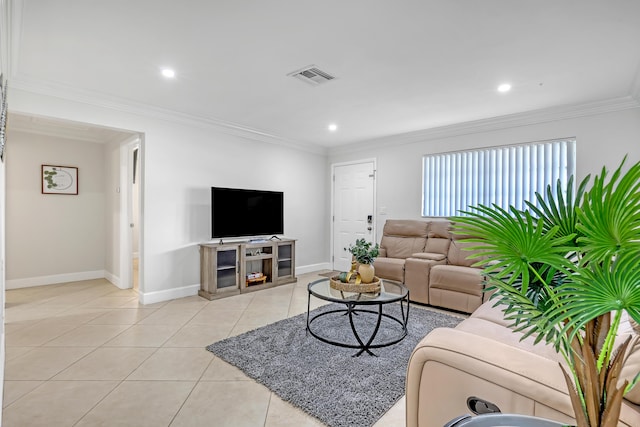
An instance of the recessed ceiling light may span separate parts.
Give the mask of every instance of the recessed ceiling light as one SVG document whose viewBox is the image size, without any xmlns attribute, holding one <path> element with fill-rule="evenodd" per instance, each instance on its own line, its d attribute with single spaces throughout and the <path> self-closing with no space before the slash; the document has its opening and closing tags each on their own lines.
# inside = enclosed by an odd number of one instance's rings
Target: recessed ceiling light
<svg viewBox="0 0 640 427">
<path fill-rule="evenodd" d="M 330 132 L 334 132 L 337 131 L 337 124 L 333 123 L 332 123 L 328 125 L 328 129 Z"/>
<path fill-rule="evenodd" d="M 166 78 L 174 78 L 175 76 L 175 72 L 173 69 L 165 68 L 161 70 L 161 74 Z"/>
<path fill-rule="evenodd" d="M 511 84 L 507 83 L 505 83 L 498 86 L 497 90 L 502 93 L 505 93 L 511 90 Z"/>
</svg>

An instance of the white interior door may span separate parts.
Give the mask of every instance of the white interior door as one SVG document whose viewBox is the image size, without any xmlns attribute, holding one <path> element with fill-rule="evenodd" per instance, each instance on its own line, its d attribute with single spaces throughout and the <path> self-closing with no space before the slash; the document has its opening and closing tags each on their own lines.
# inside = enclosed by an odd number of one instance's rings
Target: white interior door
<svg viewBox="0 0 640 427">
<path fill-rule="evenodd" d="M 141 190 L 140 180 L 141 174 L 140 138 L 136 137 L 131 140 L 123 142 L 120 147 L 120 270 L 120 278 L 119 287 L 123 289 L 134 288 L 140 292 L 140 271 L 139 258 L 134 255 L 134 241 L 136 245 L 135 251 L 139 253 L 140 238 L 142 221 L 140 206 Z M 136 161 L 134 166 L 134 156 Z M 134 184 L 134 175 L 136 178 Z"/>
<path fill-rule="evenodd" d="M 351 265 L 351 255 L 347 248 L 358 239 L 363 238 L 373 243 L 375 239 L 375 220 L 374 216 L 375 208 L 375 166 L 373 161 L 365 161 L 361 163 L 334 166 L 333 201 L 333 270 L 348 271 Z"/>
</svg>

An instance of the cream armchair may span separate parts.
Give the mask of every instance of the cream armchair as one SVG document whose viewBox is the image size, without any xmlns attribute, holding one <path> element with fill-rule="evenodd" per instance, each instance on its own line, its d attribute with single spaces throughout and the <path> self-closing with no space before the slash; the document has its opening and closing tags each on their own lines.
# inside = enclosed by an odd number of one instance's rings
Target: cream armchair
<svg viewBox="0 0 640 427">
<path fill-rule="evenodd" d="M 535 416 L 574 425 L 573 412 L 560 364 L 564 362 L 552 347 L 541 344 L 533 344 L 534 336 L 521 341 L 522 335 L 510 330 L 499 307 L 493 307 L 494 301 L 483 303 L 468 319 L 463 321 L 455 328 L 441 328 L 433 330 L 416 346 L 409 360 L 406 384 L 406 427 L 428 427 L 441 426 L 458 416 L 469 413 L 466 403 L 468 397 L 474 396 L 493 403 L 504 413 L 510 413 Z M 640 387 L 636 386 L 626 395 L 622 405 L 620 426 L 632 427 L 640 426 Z M 621 373 L 622 378 L 632 378 L 640 369 L 640 343 L 633 347 Z M 620 330 L 619 341 L 623 340 L 632 330 L 623 326 Z"/>
</svg>

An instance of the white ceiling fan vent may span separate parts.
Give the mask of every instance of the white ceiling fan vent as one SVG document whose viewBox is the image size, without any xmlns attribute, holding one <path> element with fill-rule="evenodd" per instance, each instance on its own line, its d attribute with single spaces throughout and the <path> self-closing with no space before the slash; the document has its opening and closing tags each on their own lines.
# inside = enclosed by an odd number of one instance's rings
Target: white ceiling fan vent
<svg viewBox="0 0 640 427">
<path fill-rule="evenodd" d="M 317 85 L 325 83 L 337 78 L 321 70 L 314 65 L 312 65 L 293 72 L 286 75 L 294 77 L 305 82 L 313 85 Z"/>
</svg>

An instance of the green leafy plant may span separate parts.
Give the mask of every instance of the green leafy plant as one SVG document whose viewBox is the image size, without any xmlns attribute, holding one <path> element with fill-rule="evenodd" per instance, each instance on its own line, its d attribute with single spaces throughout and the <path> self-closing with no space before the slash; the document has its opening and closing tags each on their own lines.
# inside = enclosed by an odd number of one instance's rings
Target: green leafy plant
<svg viewBox="0 0 640 427">
<path fill-rule="evenodd" d="M 636 322 L 640 321 L 640 161 L 624 172 L 625 159 L 611 176 L 604 167 L 588 190 L 589 176 L 582 181 L 573 195 L 573 179 L 564 190 L 558 183 L 555 197 L 549 186 L 545 194 L 537 194 L 538 207 L 528 202 L 528 209 L 523 211 L 511 207 L 507 210 L 494 206 L 477 206 L 455 218 L 454 233 L 475 236 L 466 240 L 477 244 L 468 249 L 479 250 L 477 266 L 482 266 L 489 290 L 495 290 L 496 305 L 504 306 L 505 319 L 510 320 L 512 329 L 523 333 L 523 339 L 530 336 L 535 337 L 534 341 L 552 343 L 565 360 L 567 369 L 562 365 L 578 427 L 617 427 L 624 394 L 638 382 L 640 374 L 631 380 L 619 381 L 631 337 L 615 349 L 614 342 L 624 310 Z"/>
<path fill-rule="evenodd" d="M 379 245 L 368 242 L 363 238 L 356 240 L 355 244 L 349 246 L 349 251 L 353 256 L 356 261 L 361 264 L 372 264 L 377 256 L 379 255 Z"/>
<path fill-rule="evenodd" d="M 54 178 L 57 174 L 57 172 L 54 167 L 52 171 L 44 171 L 44 180 L 47 181 L 47 188 L 50 189 L 54 188 L 58 186 L 58 184 L 54 182 Z"/>
</svg>

